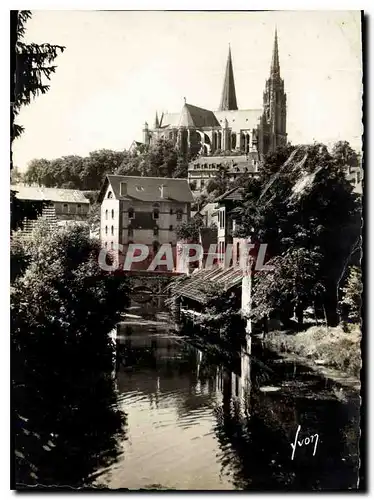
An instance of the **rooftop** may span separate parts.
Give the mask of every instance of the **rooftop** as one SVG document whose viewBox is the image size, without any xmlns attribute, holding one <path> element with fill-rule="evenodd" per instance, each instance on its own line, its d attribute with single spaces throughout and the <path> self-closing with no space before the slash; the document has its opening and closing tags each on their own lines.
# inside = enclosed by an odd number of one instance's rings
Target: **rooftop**
<svg viewBox="0 0 374 500">
<path fill-rule="evenodd" d="M 102 201 L 104 195 L 109 183 L 112 188 L 115 199 L 134 199 L 142 201 L 175 201 L 189 203 L 193 203 L 193 196 L 187 179 L 159 177 L 127 176 L 117 175 L 108 175 L 98 197 L 98 201 Z M 126 191 L 122 195 L 120 189 L 121 183 L 126 183 Z"/>
<path fill-rule="evenodd" d="M 17 185 L 12 185 L 10 190 L 16 191 L 16 197 L 21 200 L 43 201 L 58 202 L 67 202 L 74 203 L 89 204 L 89 200 L 87 199 L 82 191 L 76 190 L 56 188 L 49 188 L 38 186 L 30 186 L 19 184 Z"/>
<path fill-rule="evenodd" d="M 203 303 L 207 301 L 208 297 L 200 288 L 201 286 L 203 289 L 207 282 L 210 282 L 221 285 L 226 290 L 227 290 L 241 284 L 243 273 L 242 269 L 235 267 L 223 268 L 219 267 L 215 267 L 210 269 L 201 269 L 193 272 L 193 273 L 187 280 L 183 280 L 180 284 L 177 283 L 173 288 L 173 294 L 189 298 L 198 302 Z"/>
</svg>

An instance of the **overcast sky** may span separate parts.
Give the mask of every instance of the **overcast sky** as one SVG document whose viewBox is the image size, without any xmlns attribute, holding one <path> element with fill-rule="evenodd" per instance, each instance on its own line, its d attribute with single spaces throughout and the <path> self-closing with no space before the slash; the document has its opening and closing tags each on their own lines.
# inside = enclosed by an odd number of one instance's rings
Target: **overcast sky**
<svg viewBox="0 0 374 500">
<path fill-rule="evenodd" d="M 45 96 L 40 96 L 20 113 L 18 121 L 25 127 L 25 133 L 13 143 L 14 164 L 24 169 L 32 158 L 54 158 L 71 154 L 86 155 L 91 151 L 104 148 L 119 150 L 129 147 L 133 139 L 142 140 L 142 128 L 146 120 L 152 127 L 156 111 L 180 112 L 185 96 L 188 103 L 214 110 L 219 106 L 229 42 L 231 46 L 238 105 L 239 109 L 262 107 L 262 93 L 269 73 L 275 26 L 278 30 L 280 65 L 288 100 L 287 131 L 291 143 L 308 143 L 317 140 L 329 145 L 338 140 L 347 140 L 357 149 L 361 148 L 362 120 L 362 62 L 360 12 L 314 11 L 274 12 L 158 12 L 36 11 L 27 25 L 26 41 L 55 43 L 67 46 L 65 52 L 54 61 L 58 67 L 50 82 L 51 89 Z"/>
</svg>

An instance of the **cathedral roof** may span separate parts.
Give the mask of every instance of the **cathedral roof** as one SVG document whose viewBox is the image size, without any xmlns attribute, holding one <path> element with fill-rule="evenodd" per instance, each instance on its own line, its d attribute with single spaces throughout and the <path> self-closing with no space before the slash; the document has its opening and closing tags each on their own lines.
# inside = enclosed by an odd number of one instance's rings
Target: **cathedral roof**
<svg viewBox="0 0 374 500">
<path fill-rule="evenodd" d="M 215 116 L 213 111 L 197 107 L 186 103 L 183 107 L 180 117 L 179 124 L 180 127 L 194 127 L 198 128 L 209 127 L 219 127 L 220 125 Z"/>
<path fill-rule="evenodd" d="M 228 127 L 234 131 L 247 130 L 251 130 L 258 127 L 257 125 L 262 114 L 262 109 L 245 109 L 243 110 L 226 110 L 216 111 L 215 115 L 219 123 L 219 125 L 223 127 L 226 119 L 228 123 Z"/>
</svg>

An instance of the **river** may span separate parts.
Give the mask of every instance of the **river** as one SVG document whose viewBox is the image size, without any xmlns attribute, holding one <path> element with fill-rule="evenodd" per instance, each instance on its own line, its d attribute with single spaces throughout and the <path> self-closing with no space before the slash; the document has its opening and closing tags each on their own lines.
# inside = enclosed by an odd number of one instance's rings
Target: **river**
<svg viewBox="0 0 374 500">
<path fill-rule="evenodd" d="M 262 351 L 260 346 L 253 348 L 251 356 L 243 355 L 235 373 L 229 373 L 225 368 L 212 364 L 207 357 L 173 332 L 165 311 L 148 311 L 140 306 L 131 308 L 130 315 L 118 328 L 117 346 L 119 363 L 116 379 L 117 404 L 127 416 L 124 432 L 116 459 L 108 466 L 95 473 L 95 485 L 107 488 L 146 489 L 153 488 L 183 490 L 305 490 L 344 490 L 357 488 L 359 464 L 358 457 L 360 402 L 357 393 L 346 394 L 332 384 L 326 382 L 306 368 L 283 362 L 275 356 Z M 293 446 L 299 424 L 298 440 L 304 445 L 297 445 L 292 459 Z M 316 440 L 306 444 L 314 435 L 318 435 L 318 443 L 315 449 Z"/>
</svg>

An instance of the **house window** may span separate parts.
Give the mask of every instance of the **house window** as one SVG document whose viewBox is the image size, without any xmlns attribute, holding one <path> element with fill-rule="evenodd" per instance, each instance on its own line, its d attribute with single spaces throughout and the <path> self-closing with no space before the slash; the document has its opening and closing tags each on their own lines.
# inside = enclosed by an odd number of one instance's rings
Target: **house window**
<svg viewBox="0 0 374 500">
<path fill-rule="evenodd" d="M 111 226 L 111 235 L 114 235 L 114 226 Z"/>
<path fill-rule="evenodd" d="M 174 214 L 173 213 L 173 209 L 171 207 L 170 209 L 170 215 Z"/>
<path fill-rule="evenodd" d="M 82 212 L 81 207 L 82 209 L 81 204 L 77 204 L 77 212 L 80 213 Z"/>
<path fill-rule="evenodd" d="M 128 218 L 130 219 L 134 219 L 135 217 L 135 212 L 133 208 L 131 206 L 128 210 Z"/>
<path fill-rule="evenodd" d="M 173 231 L 173 225 L 170 225 L 169 227 L 169 231 Z"/>
<path fill-rule="evenodd" d="M 219 213 L 219 225 L 220 229 L 224 229 L 225 225 L 224 215 L 224 211 L 222 210 L 220 210 Z"/>
<path fill-rule="evenodd" d="M 133 237 L 133 229 L 132 227 L 128 227 L 128 237 Z"/>
<path fill-rule="evenodd" d="M 159 232 L 159 230 L 158 226 L 155 226 L 153 232 L 154 236 L 158 236 Z"/>
<path fill-rule="evenodd" d="M 153 211 L 153 219 L 159 219 L 159 209 L 157 208 L 156 207 Z"/>
<path fill-rule="evenodd" d="M 107 197 L 109 199 L 113 198 L 113 193 L 110 191 L 109 190 Z"/>
<path fill-rule="evenodd" d="M 201 181 L 201 188 L 203 188 L 205 184 L 205 182 L 203 178 Z"/>
<path fill-rule="evenodd" d="M 114 247 L 113 244 L 113 240 L 111 243 L 111 249 L 112 251 Z"/>
<path fill-rule="evenodd" d="M 111 216 L 113 220 L 114 218 L 114 209 L 111 210 Z"/>
<path fill-rule="evenodd" d="M 105 218 L 107 221 L 108 217 L 108 210 L 106 210 L 105 213 Z"/>
<path fill-rule="evenodd" d="M 64 203 L 66 204 L 63 204 L 63 213 L 68 213 L 68 204 Z"/>
<path fill-rule="evenodd" d="M 108 226 L 105 226 L 105 233 L 107 236 L 108 232 Z"/>
<path fill-rule="evenodd" d="M 178 209 L 180 210 L 177 210 L 177 220 L 182 220 L 182 214 L 183 214 L 182 210 Z"/>
</svg>

